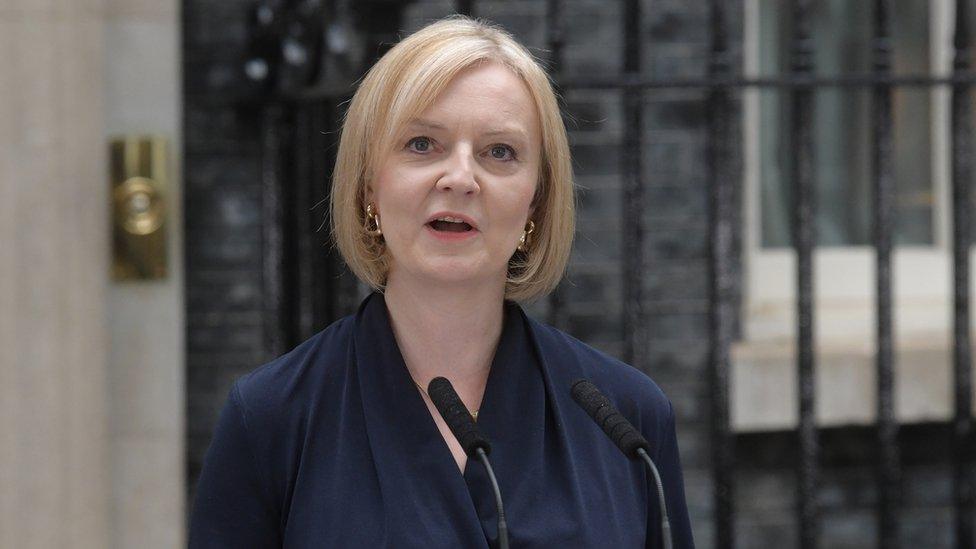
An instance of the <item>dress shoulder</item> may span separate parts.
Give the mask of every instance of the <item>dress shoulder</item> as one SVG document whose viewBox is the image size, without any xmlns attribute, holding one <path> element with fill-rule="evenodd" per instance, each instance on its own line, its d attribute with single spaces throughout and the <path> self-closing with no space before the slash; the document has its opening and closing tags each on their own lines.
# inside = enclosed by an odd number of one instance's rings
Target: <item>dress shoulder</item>
<svg viewBox="0 0 976 549">
<path fill-rule="evenodd" d="M 271 420 L 277 416 L 299 413 L 308 403 L 316 400 L 316 395 L 343 374 L 347 363 L 353 324 L 351 315 L 335 322 L 286 353 L 266 363 L 239 377 L 235 382 L 245 414 L 261 419 Z"/>
<path fill-rule="evenodd" d="M 530 324 L 537 336 L 545 354 L 565 355 L 554 362 L 553 367 L 561 368 L 572 362 L 578 363 L 580 376 L 589 380 L 608 396 L 632 401 L 641 404 L 641 409 L 648 406 L 661 411 L 669 409 L 670 405 L 667 396 L 648 374 L 588 344 L 557 328 L 531 319 Z"/>
</svg>

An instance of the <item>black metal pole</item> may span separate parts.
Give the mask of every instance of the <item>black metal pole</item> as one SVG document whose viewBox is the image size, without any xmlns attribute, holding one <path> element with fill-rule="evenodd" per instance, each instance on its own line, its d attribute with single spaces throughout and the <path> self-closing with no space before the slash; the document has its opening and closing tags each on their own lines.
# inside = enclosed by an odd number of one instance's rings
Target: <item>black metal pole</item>
<svg viewBox="0 0 976 549">
<path fill-rule="evenodd" d="M 892 165 L 892 118 L 891 114 L 892 92 L 891 87 L 880 83 L 874 90 L 872 117 L 875 129 L 875 140 L 872 159 L 874 205 L 873 216 L 873 237 L 876 250 L 877 332 L 876 376 L 877 380 L 877 431 L 878 453 L 877 467 L 878 491 L 877 519 L 878 529 L 878 548 L 892 549 L 898 546 L 898 489 L 900 476 L 899 449 L 897 444 L 898 426 L 894 413 L 893 329 L 891 268 L 893 201 L 894 183 Z M 891 49 L 888 20 L 889 0 L 875 0 L 875 33 L 873 51 L 873 67 L 876 74 L 890 73 L 890 55 Z"/>
<path fill-rule="evenodd" d="M 295 207 L 289 209 L 291 220 L 285 220 L 293 240 L 294 262 L 293 268 L 295 276 L 293 294 L 298 297 L 293 302 L 295 317 L 292 321 L 296 327 L 296 336 L 299 341 L 312 336 L 316 325 L 314 291 L 316 283 L 312 260 L 314 256 L 314 234 L 310 229 L 310 209 Z M 313 169 L 316 154 L 309 154 L 318 150 L 313 147 L 315 140 L 312 129 L 316 121 L 314 113 L 319 103 L 296 104 L 294 127 L 296 145 L 293 149 L 293 174 L 291 184 L 292 203 L 297 206 L 311 203 L 311 194 L 316 179 Z"/>
<path fill-rule="evenodd" d="M 624 74 L 617 76 L 585 76 L 565 78 L 561 84 L 564 89 L 584 90 L 665 89 L 705 89 L 713 87 L 742 88 L 782 88 L 786 89 L 801 88 L 872 88 L 880 84 L 901 87 L 917 87 L 930 88 L 934 86 L 952 85 L 961 83 L 970 84 L 976 82 L 976 72 L 968 71 L 956 72 L 948 76 L 916 75 L 877 75 L 873 73 L 850 73 L 830 75 L 815 75 L 793 74 L 778 76 L 751 78 L 732 76 L 713 78 L 668 78 L 664 79 L 648 78 Z"/>
<path fill-rule="evenodd" d="M 262 284 L 264 348 L 265 356 L 270 359 L 284 352 L 288 343 L 288 331 L 284 321 L 285 299 L 283 295 L 283 283 L 286 277 L 285 272 L 283 242 L 283 227 L 284 211 L 282 199 L 282 151 L 281 146 L 284 109 L 279 102 L 272 100 L 262 110 L 262 259 L 263 269 Z"/>
<path fill-rule="evenodd" d="M 548 66 L 549 71 L 557 85 L 560 83 L 563 66 L 563 52 L 565 41 L 565 31 L 562 18 L 563 16 L 563 4 L 562 0 L 546 0 L 546 24 L 547 34 L 546 39 L 549 51 Z M 560 102 L 564 98 L 559 96 Z"/>
<path fill-rule="evenodd" d="M 707 102 L 708 133 L 707 162 L 709 177 L 709 279 L 710 283 L 709 324 L 710 349 L 709 364 L 711 412 L 710 416 L 712 465 L 716 531 L 715 547 L 729 549 L 735 547 L 733 514 L 734 498 L 733 486 L 734 450 L 729 418 L 729 370 L 735 308 L 733 300 L 734 278 L 732 259 L 734 253 L 735 215 L 735 196 L 731 148 L 733 138 L 731 125 L 732 105 L 728 88 L 714 87 L 709 90 Z M 709 76 L 724 76 L 731 72 L 725 36 L 726 4 L 725 0 L 712 0 L 710 8 L 712 37 L 709 65 Z"/>
<path fill-rule="evenodd" d="M 971 457 L 974 432 L 972 414 L 972 375 L 970 329 L 970 271 L 969 256 L 971 244 L 970 210 L 972 206 L 971 185 L 973 175 L 972 156 L 973 138 L 971 85 L 960 83 L 953 86 L 952 105 L 952 197 L 953 201 L 952 220 L 954 297 L 954 334 L 953 357 L 954 407 L 953 430 L 953 477 L 956 547 L 962 549 L 976 546 L 973 530 L 974 494 L 975 490 Z M 966 1 L 957 0 L 954 45 L 954 71 L 967 71 L 970 67 L 970 54 Z"/>
<path fill-rule="evenodd" d="M 796 146 L 792 158 L 791 175 L 794 197 L 793 243 L 797 258 L 797 353 L 799 410 L 798 443 L 799 447 L 797 505 L 799 525 L 799 544 L 802 549 L 816 549 L 819 538 L 819 512 L 817 498 L 819 448 L 816 425 L 815 408 L 813 280 L 812 251 L 815 239 L 814 217 L 815 213 L 813 180 L 813 137 L 812 133 L 813 109 L 813 90 L 808 87 L 798 87 L 793 90 L 792 113 L 793 132 L 796 137 Z M 812 47 L 809 29 L 809 0 L 794 0 L 793 10 L 794 37 L 791 62 L 793 74 L 810 74 L 813 70 Z"/>
<path fill-rule="evenodd" d="M 546 24 L 547 34 L 546 39 L 549 51 L 549 70 L 559 102 L 561 112 L 565 112 L 564 98 L 560 86 L 560 82 L 562 78 L 564 35 L 564 29 L 562 19 L 562 0 L 546 0 Z M 550 294 L 548 298 L 548 320 L 551 325 L 564 330 L 567 324 L 565 316 L 565 300 L 561 283 Z"/>
<path fill-rule="evenodd" d="M 473 3 L 474 5 L 474 0 L 456 0 L 455 7 L 456 13 L 469 16 L 473 16 L 474 8 Z"/>
<path fill-rule="evenodd" d="M 623 95 L 624 140 L 623 163 L 624 185 L 622 196 L 623 272 L 623 361 L 639 366 L 635 363 L 639 357 L 638 340 L 644 324 L 644 316 L 642 300 L 643 224 L 643 197 L 641 152 L 642 148 L 643 104 L 641 90 L 624 90 Z M 627 0 L 623 11 L 624 41 L 624 71 L 629 74 L 640 74 L 640 23 L 641 13 L 639 0 Z"/>
</svg>

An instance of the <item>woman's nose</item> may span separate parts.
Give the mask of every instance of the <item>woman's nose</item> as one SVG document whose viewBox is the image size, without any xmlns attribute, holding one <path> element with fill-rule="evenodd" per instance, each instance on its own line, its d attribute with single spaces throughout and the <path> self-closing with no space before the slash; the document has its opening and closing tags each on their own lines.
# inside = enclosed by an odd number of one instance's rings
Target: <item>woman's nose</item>
<svg viewBox="0 0 976 549">
<path fill-rule="evenodd" d="M 437 188 L 441 190 L 451 190 L 466 193 L 477 193 L 480 189 L 474 174 L 475 162 L 471 148 L 464 146 L 457 146 L 448 158 L 446 168 L 437 183 Z"/>
</svg>

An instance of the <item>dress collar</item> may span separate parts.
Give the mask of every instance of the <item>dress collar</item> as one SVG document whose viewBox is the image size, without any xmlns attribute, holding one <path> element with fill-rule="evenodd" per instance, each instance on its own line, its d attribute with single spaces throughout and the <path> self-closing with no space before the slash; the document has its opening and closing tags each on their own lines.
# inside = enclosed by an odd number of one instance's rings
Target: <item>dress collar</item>
<svg viewBox="0 0 976 549">
<path fill-rule="evenodd" d="M 470 458 L 462 475 L 406 367 L 393 333 L 383 294 L 373 292 L 361 305 L 355 319 L 355 346 L 356 368 L 372 458 L 382 488 L 387 519 L 397 516 L 396 523 L 416 523 L 417 541 L 431 541 L 431 536 L 445 535 L 444 520 L 456 527 L 446 530 L 457 535 L 457 539 L 444 539 L 444 543 L 470 547 L 485 546 L 494 533 L 494 500 L 481 464 Z M 534 425 L 542 425 L 545 417 L 545 393 L 532 348 L 528 341 L 524 314 L 517 304 L 505 301 L 502 333 L 493 359 L 479 413 L 479 426 L 493 444 L 492 461 L 500 477 L 505 477 L 502 471 L 518 466 L 517 452 L 529 451 L 524 445 L 539 437 L 532 435 Z"/>
</svg>

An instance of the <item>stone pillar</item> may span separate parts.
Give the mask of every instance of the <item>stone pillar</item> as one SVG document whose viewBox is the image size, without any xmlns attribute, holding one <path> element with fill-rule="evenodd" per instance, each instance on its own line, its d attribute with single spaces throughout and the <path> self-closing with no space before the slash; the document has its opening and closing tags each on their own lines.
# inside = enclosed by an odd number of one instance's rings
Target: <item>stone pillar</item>
<svg viewBox="0 0 976 549">
<path fill-rule="evenodd" d="M 105 7 L 104 44 L 105 142 L 117 134 L 155 134 L 167 137 L 171 149 L 166 192 L 167 276 L 160 280 L 112 282 L 108 292 L 108 330 L 110 345 L 108 372 L 111 459 L 112 529 L 111 547 L 148 549 L 185 547 L 185 366 L 181 194 L 179 153 L 181 149 L 179 0 L 107 0 Z"/>
<path fill-rule="evenodd" d="M 106 293 L 108 277 L 108 239 L 106 165 L 103 139 L 103 93 L 102 8 L 100 0 L 56 2 L 8 0 L 0 11 L 0 172 L 0 546 L 29 549 L 58 547 L 99 548 L 109 547 L 109 454 L 107 440 L 107 381 Z"/>
</svg>

